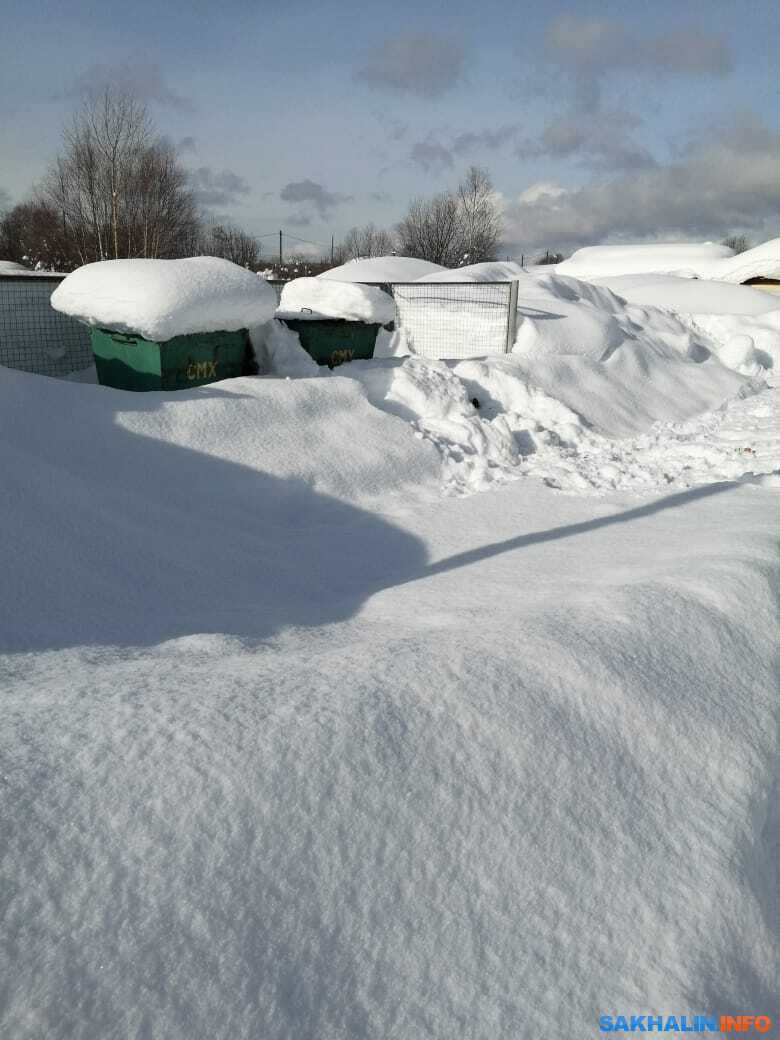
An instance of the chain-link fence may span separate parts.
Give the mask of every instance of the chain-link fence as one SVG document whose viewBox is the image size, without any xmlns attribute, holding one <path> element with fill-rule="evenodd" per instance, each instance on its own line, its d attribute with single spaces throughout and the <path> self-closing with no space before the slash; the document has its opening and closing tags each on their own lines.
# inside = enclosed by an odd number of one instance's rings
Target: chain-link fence
<svg viewBox="0 0 780 1040">
<path fill-rule="evenodd" d="M 89 367 L 93 362 L 88 329 L 82 324 L 54 310 L 50 303 L 51 294 L 64 276 L 35 275 L 0 275 L 0 365 L 42 375 L 61 376 Z"/>
<path fill-rule="evenodd" d="M 497 282 L 431 282 L 393 283 L 391 288 L 395 303 L 395 326 L 403 335 L 409 348 L 416 353 L 429 358 L 460 359 L 510 352 L 514 343 L 517 315 L 517 281 Z"/>
</svg>

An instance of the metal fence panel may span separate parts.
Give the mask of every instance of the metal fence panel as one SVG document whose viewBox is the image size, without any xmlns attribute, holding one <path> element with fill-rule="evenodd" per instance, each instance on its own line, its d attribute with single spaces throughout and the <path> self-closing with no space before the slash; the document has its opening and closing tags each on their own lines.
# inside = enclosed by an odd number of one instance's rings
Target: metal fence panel
<svg viewBox="0 0 780 1040">
<path fill-rule="evenodd" d="M 83 324 L 57 312 L 51 306 L 49 297 L 64 276 L 28 275 L 0 275 L 0 365 L 29 372 L 52 376 L 62 376 L 89 367 L 93 362 L 88 329 Z"/>
<path fill-rule="evenodd" d="M 395 324 L 405 337 L 410 350 L 427 358 L 460 359 L 506 353 L 513 345 L 516 314 L 516 283 L 504 282 L 465 282 L 393 283 L 391 287 L 395 303 Z"/>
</svg>

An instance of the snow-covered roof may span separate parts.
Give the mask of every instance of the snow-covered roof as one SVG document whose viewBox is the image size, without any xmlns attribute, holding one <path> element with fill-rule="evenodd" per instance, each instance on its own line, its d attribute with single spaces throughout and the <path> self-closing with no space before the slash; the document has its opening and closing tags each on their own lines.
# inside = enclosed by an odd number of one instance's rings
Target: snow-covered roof
<svg viewBox="0 0 780 1040">
<path fill-rule="evenodd" d="M 738 284 L 754 278 L 780 279 L 780 237 L 737 255 L 728 247 L 711 243 L 684 243 L 585 247 L 577 251 L 567 260 L 557 265 L 556 270 L 558 274 L 587 280 L 637 274 L 663 274 L 728 282 Z"/>
<path fill-rule="evenodd" d="M 686 314 L 760 315 L 778 310 L 780 303 L 769 294 L 740 284 L 726 284 L 716 281 L 655 274 L 636 274 L 592 279 L 591 284 L 605 287 L 630 303 L 667 309 Z"/>
<path fill-rule="evenodd" d="M 164 341 L 176 336 L 199 332 L 234 331 L 263 323 L 273 317 L 276 306 L 276 295 L 273 288 L 255 274 L 224 259 L 209 256 L 175 260 L 131 259 L 103 261 L 81 267 L 67 277 L 51 296 L 51 304 L 57 310 L 90 324 L 120 331 L 138 333 L 150 340 Z"/>
<path fill-rule="evenodd" d="M 713 276 L 705 273 L 720 262 L 733 257 L 733 250 L 725 246 L 708 242 L 704 243 L 667 243 L 593 246 L 579 249 L 570 258 L 555 266 L 558 274 L 578 278 L 603 277 L 647 273 L 674 274 L 686 273 L 690 276 Z"/>
<path fill-rule="evenodd" d="M 277 317 L 315 318 L 339 318 L 370 323 L 386 324 L 394 319 L 394 302 L 391 296 L 376 286 L 333 281 L 324 281 L 317 277 L 301 277 L 288 282 L 283 288 Z"/>
<path fill-rule="evenodd" d="M 384 284 L 394 282 L 405 282 L 414 281 L 426 275 L 447 270 L 440 265 L 424 260 L 414 258 L 395 256 L 386 256 L 351 261 L 345 264 L 327 271 L 318 276 L 320 279 L 347 282 L 359 282 L 373 284 Z"/>
<path fill-rule="evenodd" d="M 775 279 L 780 279 L 780 238 L 775 238 L 726 260 L 719 265 L 717 273 L 711 276 L 724 281 L 742 283 L 754 278 Z"/>
</svg>

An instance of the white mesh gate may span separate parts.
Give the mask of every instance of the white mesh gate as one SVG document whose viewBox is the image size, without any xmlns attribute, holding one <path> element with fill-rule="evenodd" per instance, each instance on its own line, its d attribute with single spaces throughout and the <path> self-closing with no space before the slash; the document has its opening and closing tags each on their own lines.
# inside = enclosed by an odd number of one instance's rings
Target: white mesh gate
<svg viewBox="0 0 780 1040">
<path fill-rule="evenodd" d="M 410 349 L 423 356 L 434 358 L 459 359 L 511 352 L 515 337 L 517 314 L 517 281 L 496 282 L 432 282 L 392 283 L 391 289 L 395 302 L 395 325 L 403 334 Z"/>
</svg>

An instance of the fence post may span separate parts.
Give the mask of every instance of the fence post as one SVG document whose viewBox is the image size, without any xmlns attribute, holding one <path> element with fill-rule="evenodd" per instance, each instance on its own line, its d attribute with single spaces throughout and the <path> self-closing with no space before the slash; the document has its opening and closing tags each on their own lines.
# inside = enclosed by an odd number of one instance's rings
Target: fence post
<svg viewBox="0 0 780 1040">
<path fill-rule="evenodd" d="M 513 348 L 517 330 L 517 312 L 518 290 L 518 280 L 515 279 L 510 282 L 510 290 L 507 323 L 507 328 L 505 353 L 510 354 Z"/>
</svg>

